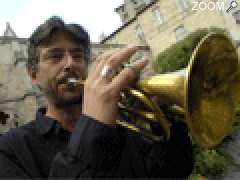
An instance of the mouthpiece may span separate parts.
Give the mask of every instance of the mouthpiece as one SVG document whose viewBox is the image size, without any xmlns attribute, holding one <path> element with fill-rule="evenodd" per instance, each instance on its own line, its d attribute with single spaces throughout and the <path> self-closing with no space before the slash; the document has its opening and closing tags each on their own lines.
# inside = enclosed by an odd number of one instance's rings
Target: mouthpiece
<svg viewBox="0 0 240 180">
<path fill-rule="evenodd" d="M 68 82 L 67 80 L 68 84 L 68 86 L 74 88 L 81 85 L 81 87 L 84 83 L 85 82 L 81 79 L 72 78 L 68 78 Z"/>
</svg>

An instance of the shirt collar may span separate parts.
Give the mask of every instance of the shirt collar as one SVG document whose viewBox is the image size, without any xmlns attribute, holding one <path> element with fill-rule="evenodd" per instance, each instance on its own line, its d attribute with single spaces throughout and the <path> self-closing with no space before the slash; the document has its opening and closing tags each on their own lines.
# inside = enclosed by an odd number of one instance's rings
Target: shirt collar
<svg viewBox="0 0 240 180">
<path fill-rule="evenodd" d="M 62 128 L 60 124 L 53 118 L 51 118 L 45 115 L 46 113 L 46 108 L 41 108 L 37 111 L 36 116 L 36 128 L 40 135 L 45 135 L 51 132 L 54 133 L 61 138 L 65 139 L 66 141 L 69 138 L 71 133 L 68 131 Z"/>
<path fill-rule="evenodd" d="M 56 120 L 52 118 L 48 117 L 44 114 L 46 114 L 46 108 L 41 108 L 37 111 L 36 116 L 36 129 L 39 133 L 40 135 L 44 135 L 51 131 L 55 125 L 56 124 Z"/>
</svg>

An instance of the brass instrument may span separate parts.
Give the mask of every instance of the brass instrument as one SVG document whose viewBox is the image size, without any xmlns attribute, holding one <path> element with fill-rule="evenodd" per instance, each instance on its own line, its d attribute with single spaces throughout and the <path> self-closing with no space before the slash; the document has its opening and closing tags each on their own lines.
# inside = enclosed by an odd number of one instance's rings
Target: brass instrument
<svg viewBox="0 0 240 180">
<path fill-rule="evenodd" d="M 158 140 L 170 138 L 170 130 L 171 124 L 166 115 L 159 105 L 160 102 L 161 107 L 169 107 L 172 113 L 180 114 L 184 115 L 184 121 L 190 131 L 190 133 L 195 142 L 203 147 L 210 147 L 219 143 L 231 132 L 235 107 L 239 100 L 240 94 L 240 79 L 238 55 L 235 47 L 231 39 L 223 33 L 212 33 L 205 36 L 198 44 L 193 53 L 187 68 L 179 71 L 164 74 L 160 74 L 140 80 L 136 84 L 134 88 L 130 88 L 121 95 L 126 102 L 128 97 L 133 97 L 139 101 L 145 106 L 145 110 L 135 109 L 127 104 L 123 101 L 119 102 L 119 108 L 129 114 L 133 113 L 136 116 L 140 116 L 149 122 L 159 123 L 162 128 L 163 136 L 155 135 L 144 131 L 132 124 L 124 121 L 117 121 L 118 124 L 136 132 L 142 132 L 153 139 Z M 73 79 L 72 83 L 83 85 L 83 81 L 74 81 Z M 154 96 L 158 103 L 151 98 Z"/>
</svg>

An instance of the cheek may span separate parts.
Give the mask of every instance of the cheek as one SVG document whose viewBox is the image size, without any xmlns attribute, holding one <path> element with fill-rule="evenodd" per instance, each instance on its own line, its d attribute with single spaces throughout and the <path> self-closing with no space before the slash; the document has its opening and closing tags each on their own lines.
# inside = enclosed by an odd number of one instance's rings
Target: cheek
<svg viewBox="0 0 240 180">
<path fill-rule="evenodd" d="M 87 65 L 85 64 L 81 64 L 77 66 L 77 67 L 79 74 L 85 77 L 87 73 Z"/>
<path fill-rule="evenodd" d="M 40 68 L 39 69 L 39 70 L 37 74 L 37 78 L 40 85 L 45 87 L 54 83 L 55 81 L 57 72 L 53 70 L 55 69 L 51 68 L 53 69 L 47 68 L 42 67 Z"/>
</svg>

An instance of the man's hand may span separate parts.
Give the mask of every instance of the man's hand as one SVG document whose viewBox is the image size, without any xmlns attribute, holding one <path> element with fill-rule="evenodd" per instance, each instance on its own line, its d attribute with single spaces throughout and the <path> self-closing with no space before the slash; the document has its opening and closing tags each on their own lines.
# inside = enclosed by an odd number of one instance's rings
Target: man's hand
<svg viewBox="0 0 240 180">
<path fill-rule="evenodd" d="M 133 46 L 135 47 L 126 48 L 120 51 L 107 53 L 104 54 L 95 60 L 90 70 L 88 77 L 85 82 L 84 87 L 83 113 L 101 122 L 106 124 L 115 125 L 118 112 L 118 102 L 120 98 L 120 92 L 127 88 L 134 80 L 138 75 L 138 73 L 148 64 L 148 59 L 145 58 L 135 62 L 132 66 L 122 69 L 118 74 L 113 77 L 111 75 L 111 71 L 118 71 L 123 63 L 127 62 L 132 55 L 136 53 L 136 51 L 141 49 L 141 47 Z"/>
</svg>

